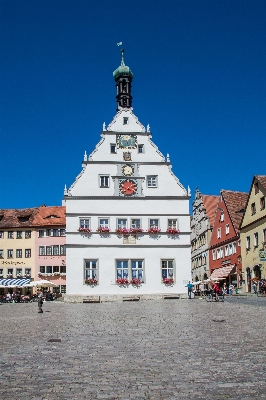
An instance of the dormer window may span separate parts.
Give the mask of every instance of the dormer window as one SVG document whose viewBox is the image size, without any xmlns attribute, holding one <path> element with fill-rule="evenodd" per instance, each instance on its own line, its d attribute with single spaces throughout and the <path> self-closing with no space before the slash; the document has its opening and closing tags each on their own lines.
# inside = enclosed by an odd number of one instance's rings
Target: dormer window
<svg viewBox="0 0 266 400">
<path fill-rule="evenodd" d="M 128 117 L 124 117 L 123 120 L 123 125 L 128 125 L 129 123 L 129 118 Z"/>
<path fill-rule="evenodd" d="M 29 214 L 28 216 L 24 216 L 18 217 L 18 221 L 21 222 L 27 222 L 29 220 L 30 216 Z"/>
<path fill-rule="evenodd" d="M 224 220 L 224 211 L 221 212 L 220 221 L 223 222 Z"/>
<path fill-rule="evenodd" d="M 59 218 L 59 216 L 55 215 L 47 215 L 49 216 L 45 217 L 45 219 L 50 219 Z"/>
<path fill-rule="evenodd" d="M 254 187 L 255 193 L 256 195 L 259 191 L 259 186 L 257 181 L 255 184 L 254 182 Z"/>
</svg>

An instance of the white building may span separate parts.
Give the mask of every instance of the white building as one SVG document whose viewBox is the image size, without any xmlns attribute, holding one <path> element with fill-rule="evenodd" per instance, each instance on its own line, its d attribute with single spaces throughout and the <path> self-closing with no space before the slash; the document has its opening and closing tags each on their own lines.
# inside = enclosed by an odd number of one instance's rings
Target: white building
<svg viewBox="0 0 266 400">
<path fill-rule="evenodd" d="M 186 286 L 191 274 L 189 197 L 190 189 L 186 190 L 172 172 L 169 157 L 164 157 L 153 142 L 149 126 L 145 129 L 133 112 L 132 106 L 131 85 L 133 74 L 124 63 L 124 53 L 122 49 L 122 63 L 113 74 L 117 89 L 117 113 L 107 128 L 104 123 L 100 141 L 89 157 L 85 154 L 81 172 L 69 189 L 65 189 L 67 244 L 67 288 L 66 301 L 82 301 L 86 299 L 99 299 L 105 301 L 123 300 L 127 298 L 138 299 L 162 298 L 166 295 L 174 295 L 186 293 Z"/>
</svg>

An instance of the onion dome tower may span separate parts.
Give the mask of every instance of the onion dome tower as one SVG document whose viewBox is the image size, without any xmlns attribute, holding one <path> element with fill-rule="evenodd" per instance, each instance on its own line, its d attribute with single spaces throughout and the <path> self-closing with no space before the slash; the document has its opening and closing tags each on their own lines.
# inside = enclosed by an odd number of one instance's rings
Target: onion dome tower
<svg viewBox="0 0 266 400">
<path fill-rule="evenodd" d="M 121 50 L 122 55 L 122 59 L 121 64 L 113 73 L 113 77 L 114 77 L 116 83 L 117 93 L 116 97 L 117 105 L 117 111 L 123 109 L 127 108 L 128 109 L 132 107 L 132 106 L 131 83 L 133 79 L 133 74 L 129 67 L 125 65 L 124 60 L 124 49 Z"/>
</svg>

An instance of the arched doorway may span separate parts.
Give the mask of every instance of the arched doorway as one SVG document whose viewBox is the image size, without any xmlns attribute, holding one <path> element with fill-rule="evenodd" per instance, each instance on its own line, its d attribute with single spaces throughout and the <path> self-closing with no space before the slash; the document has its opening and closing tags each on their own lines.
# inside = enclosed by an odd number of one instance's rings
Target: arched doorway
<svg viewBox="0 0 266 400">
<path fill-rule="evenodd" d="M 256 277 L 259 281 L 261 278 L 261 271 L 259 265 L 255 265 L 253 268 L 254 276 L 255 279 Z"/>
<path fill-rule="evenodd" d="M 250 293 L 251 291 L 251 272 L 249 267 L 247 267 L 246 270 L 246 291 Z"/>
</svg>

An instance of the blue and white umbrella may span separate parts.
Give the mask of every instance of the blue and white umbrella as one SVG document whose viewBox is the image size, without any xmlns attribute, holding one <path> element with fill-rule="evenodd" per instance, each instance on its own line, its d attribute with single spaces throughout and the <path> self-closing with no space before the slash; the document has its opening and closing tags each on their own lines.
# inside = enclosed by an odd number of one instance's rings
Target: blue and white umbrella
<svg viewBox="0 0 266 400">
<path fill-rule="evenodd" d="M 30 283 L 30 279 L 28 278 L 21 278 L 19 279 L 0 279 L 0 285 L 6 287 L 14 287 L 18 286 L 21 287 L 25 285 Z"/>
</svg>

